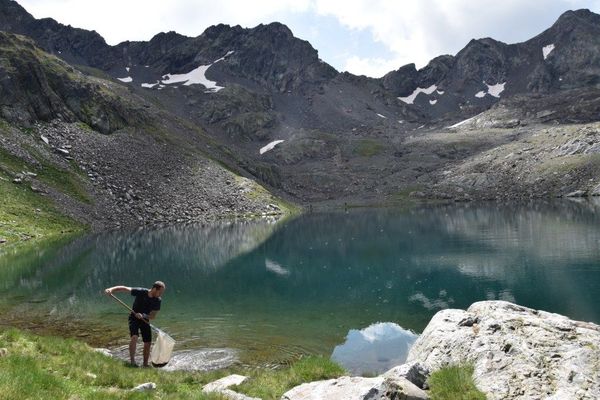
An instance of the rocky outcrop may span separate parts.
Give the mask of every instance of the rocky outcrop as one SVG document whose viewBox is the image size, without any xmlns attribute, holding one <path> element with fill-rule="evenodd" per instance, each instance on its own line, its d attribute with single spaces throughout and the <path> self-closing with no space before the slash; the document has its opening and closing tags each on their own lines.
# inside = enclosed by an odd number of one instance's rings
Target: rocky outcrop
<svg viewBox="0 0 600 400">
<path fill-rule="evenodd" d="M 29 38 L 0 32 L 0 116 L 10 122 L 27 125 L 39 120 L 48 121 L 55 119 L 72 122 L 80 121 L 103 133 L 109 133 L 129 125 L 141 125 L 149 119 L 139 105 L 131 105 L 115 92 L 119 89 L 117 85 L 111 90 L 106 85 L 86 77 L 61 60 L 41 51 Z"/>
<path fill-rule="evenodd" d="M 487 394 L 487 399 L 600 399 L 600 326 L 590 323 L 574 321 L 560 315 L 532 309 L 501 301 L 476 302 L 466 310 L 443 310 L 436 314 L 410 351 L 407 362 L 419 361 L 427 368 L 433 371 L 447 365 L 472 363 L 474 367 L 474 379 L 478 388 Z"/>
</svg>

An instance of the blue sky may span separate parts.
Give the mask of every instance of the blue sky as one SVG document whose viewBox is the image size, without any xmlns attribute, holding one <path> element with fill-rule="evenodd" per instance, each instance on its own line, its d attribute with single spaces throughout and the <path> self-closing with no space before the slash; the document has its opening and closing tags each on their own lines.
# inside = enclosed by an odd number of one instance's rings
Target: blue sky
<svg viewBox="0 0 600 400">
<path fill-rule="evenodd" d="M 376 77 L 409 63 L 422 67 L 433 57 L 443 54 L 455 54 L 473 38 L 490 37 L 509 43 L 527 40 L 547 28 L 566 10 L 584 8 L 600 13 L 600 0 L 347 0 L 343 1 L 323 0 L 257 0 L 251 1 L 229 0 L 105 0 L 101 2 L 89 0 L 18 0 L 36 18 L 51 17 L 62 23 L 97 31 L 112 45 L 125 40 L 148 40 L 158 32 L 173 30 L 189 36 L 198 36 L 209 26 L 220 23 L 253 27 L 261 23 L 279 21 L 289 26 L 296 36 L 309 41 L 319 52 L 321 58 L 339 70 Z"/>
</svg>

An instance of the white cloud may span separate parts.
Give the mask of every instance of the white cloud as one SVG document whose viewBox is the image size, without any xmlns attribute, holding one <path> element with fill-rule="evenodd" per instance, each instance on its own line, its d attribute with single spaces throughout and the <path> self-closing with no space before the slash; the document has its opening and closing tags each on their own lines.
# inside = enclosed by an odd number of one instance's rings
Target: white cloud
<svg viewBox="0 0 600 400">
<path fill-rule="evenodd" d="M 235 0 L 205 1 L 191 0 L 172 0 L 168 2 L 160 0 L 134 0 L 126 1 L 116 0 L 92 1 L 70 0 L 17 0 L 20 4 L 36 18 L 52 17 L 62 23 L 99 32 L 109 44 L 113 45 L 126 40 L 148 40 L 159 32 L 173 31 L 190 36 L 198 36 L 209 26 L 221 23 L 251 27 L 276 20 L 282 14 L 302 13 L 309 10 L 310 0 L 257 0 L 250 2 Z"/>
<path fill-rule="evenodd" d="M 397 69 L 402 60 L 396 58 L 392 59 L 378 58 L 363 58 L 356 56 L 351 56 L 346 59 L 343 69 L 358 74 L 374 77 L 380 77 L 393 70 Z"/>
<path fill-rule="evenodd" d="M 401 0 L 258 0 L 251 2 L 235 0 L 173 0 L 166 2 L 159 0 L 106 0 L 102 2 L 74 0 L 18 0 L 35 18 L 52 17 L 63 23 L 98 31 L 111 45 L 126 40 L 148 40 L 158 32 L 173 30 L 189 36 L 198 36 L 209 26 L 222 23 L 252 27 L 260 23 L 278 21 L 299 28 L 301 24 L 309 25 L 304 30 L 313 44 L 319 51 L 319 41 L 331 41 L 335 39 L 319 36 L 320 26 L 314 26 L 316 16 L 334 17 L 345 30 L 331 48 L 338 53 L 320 54 L 326 62 L 334 63 L 334 67 L 347 70 L 353 73 L 380 76 L 405 64 L 413 62 L 422 67 L 433 57 L 443 54 L 455 54 L 473 38 L 490 37 L 509 43 L 526 40 L 549 27 L 561 13 L 569 9 L 588 8 L 600 13 L 600 2 L 596 0 L 556 0 L 550 1 L 528 0 Z M 350 32 L 369 32 L 373 40 L 384 46 L 382 54 L 373 54 L 368 44 L 358 47 L 352 41 Z"/>
<path fill-rule="evenodd" d="M 421 68 L 433 57 L 443 54 L 455 54 L 473 38 L 490 37 L 510 43 L 529 39 L 550 26 L 562 12 L 571 9 L 588 7 L 597 12 L 600 11 L 600 3 L 596 0 L 556 0 L 552 2 L 542 2 L 535 0 L 507 0 L 500 2 L 496 0 L 408 0 L 404 1 L 384 0 L 345 0 L 342 6 L 336 1 L 314 0 L 313 4 L 317 13 L 335 17 L 343 25 L 350 29 L 370 31 L 374 40 L 383 44 L 389 49 L 390 53 L 380 58 L 371 59 L 354 56 L 347 60 L 346 67 L 351 72 L 377 76 L 408 63 L 414 62 Z M 393 67 L 382 73 L 384 66 L 390 66 L 395 63 Z"/>
</svg>

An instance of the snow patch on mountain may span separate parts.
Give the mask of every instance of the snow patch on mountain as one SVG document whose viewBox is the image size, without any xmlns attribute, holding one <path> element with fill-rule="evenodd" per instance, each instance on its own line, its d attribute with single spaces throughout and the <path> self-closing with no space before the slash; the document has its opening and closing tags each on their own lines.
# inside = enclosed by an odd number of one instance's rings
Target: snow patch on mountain
<svg viewBox="0 0 600 400">
<path fill-rule="evenodd" d="M 275 140 L 264 146 L 259 150 L 259 152 L 261 155 L 271 150 L 277 145 L 285 141 L 283 140 Z"/>
<path fill-rule="evenodd" d="M 188 73 L 180 74 L 167 74 L 162 77 L 162 83 L 164 84 L 183 83 L 184 86 L 189 86 L 195 84 L 202 84 L 207 90 L 207 92 L 217 92 L 225 87 L 218 86 L 215 81 L 212 81 L 206 78 L 205 73 L 209 68 L 218 62 L 222 61 L 227 57 L 233 53 L 233 51 L 228 51 L 226 55 L 216 60 L 212 64 L 206 65 L 201 65 Z"/>
<path fill-rule="evenodd" d="M 493 85 L 489 85 L 486 83 L 488 87 L 488 94 L 495 97 L 499 98 L 501 93 L 504 91 L 506 82 L 502 83 L 500 83 Z"/>
<path fill-rule="evenodd" d="M 432 100 L 429 100 L 430 105 L 434 105 L 436 104 L 438 100 L 436 99 Z"/>
<path fill-rule="evenodd" d="M 414 90 L 412 94 L 406 97 L 398 97 L 398 99 L 406 103 L 407 104 L 413 104 L 416 98 L 419 93 L 423 93 L 429 95 L 434 92 L 437 88 L 436 84 L 431 86 L 427 88 L 421 88 L 419 87 Z"/>
<path fill-rule="evenodd" d="M 119 80 L 126 83 L 132 82 L 132 77 L 128 76 L 127 77 L 121 78 L 116 78 Z"/>
<path fill-rule="evenodd" d="M 188 86 L 196 84 L 201 84 L 207 89 L 206 92 L 216 92 L 224 88 L 216 84 L 216 82 L 208 80 L 205 75 L 206 71 L 212 66 L 218 62 L 223 61 L 227 57 L 234 53 L 234 51 L 228 51 L 224 56 L 216 60 L 212 63 L 208 65 L 201 65 L 194 69 L 186 73 L 180 74 L 167 74 L 162 76 L 162 78 L 154 83 L 142 83 L 141 86 L 145 88 L 153 88 L 157 85 L 160 85 L 158 89 L 162 89 L 166 84 L 175 89 L 178 86 L 170 86 L 176 83 L 183 83 L 184 86 Z M 128 78 L 117 78 L 120 80 L 125 81 L 122 79 L 130 79 L 126 82 L 131 82 L 131 78 L 127 77 Z M 129 67 L 126 68 L 129 72 Z"/>
<path fill-rule="evenodd" d="M 545 45 L 542 49 L 544 61 L 546 59 L 550 53 L 554 50 L 555 46 L 554 44 L 550 44 L 546 46 Z"/>
<path fill-rule="evenodd" d="M 387 117 L 379 113 L 377 113 L 377 116 L 381 117 L 379 118 L 387 119 Z"/>
<path fill-rule="evenodd" d="M 482 98 L 486 95 L 490 95 L 494 97 L 499 98 L 501 93 L 504 91 L 506 82 L 502 83 L 498 83 L 494 85 L 490 85 L 488 84 L 484 81 L 483 83 L 488 87 L 487 91 L 481 91 L 477 92 L 474 96 L 478 98 Z"/>
</svg>

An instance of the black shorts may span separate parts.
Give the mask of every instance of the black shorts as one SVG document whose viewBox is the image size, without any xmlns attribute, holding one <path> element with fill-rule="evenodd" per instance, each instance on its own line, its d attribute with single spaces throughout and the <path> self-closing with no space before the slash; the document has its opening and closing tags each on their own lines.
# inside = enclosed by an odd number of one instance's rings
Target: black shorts
<svg viewBox="0 0 600 400">
<path fill-rule="evenodd" d="M 139 336 L 139 332 L 141 331 L 142 338 L 144 343 L 149 343 L 152 339 L 151 329 L 149 324 L 131 315 L 129 317 L 129 326 L 130 336 Z"/>
</svg>

